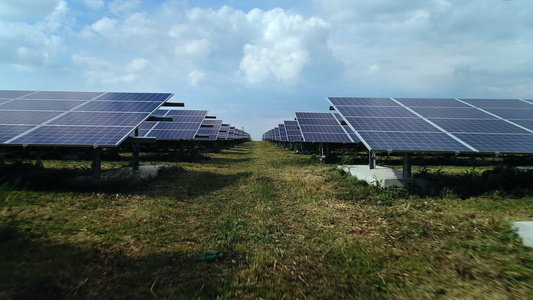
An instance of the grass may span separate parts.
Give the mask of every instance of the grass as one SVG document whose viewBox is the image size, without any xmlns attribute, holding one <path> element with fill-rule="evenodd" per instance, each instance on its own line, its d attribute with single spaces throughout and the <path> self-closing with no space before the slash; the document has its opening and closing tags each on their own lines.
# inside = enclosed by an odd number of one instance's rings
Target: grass
<svg viewBox="0 0 533 300">
<path fill-rule="evenodd" d="M 126 190 L 96 192 L 55 186 L 49 189 L 13 183 L 0 185 L 0 299 L 77 298 L 153 299 L 296 299 L 473 299 L 482 298 L 505 299 L 529 299 L 533 292 L 533 251 L 519 243 L 510 226 L 511 220 L 529 220 L 533 218 L 531 187 L 521 186 L 519 191 L 497 193 L 493 190 L 457 192 L 452 186 L 433 196 L 418 195 L 402 189 L 381 189 L 357 180 L 330 166 L 315 163 L 304 155 L 297 155 L 264 142 L 250 142 L 232 149 L 210 154 L 210 160 L 194 163 L 154 162 L 178 166 L 163 170 L 156 180 L 141 182 Z M 454 166 L 450 176 L 467 176 L 477 181 L 483 175 Z M 66 168 L 61 162 L 43 162 L 46 168 Z M 431 175 L 449 174 L 445 166 L 433 166 L 432 170 L 445 170 Z M 86 165 L 79 163 L 70 169 L 85 169 Z"/>
</svg>

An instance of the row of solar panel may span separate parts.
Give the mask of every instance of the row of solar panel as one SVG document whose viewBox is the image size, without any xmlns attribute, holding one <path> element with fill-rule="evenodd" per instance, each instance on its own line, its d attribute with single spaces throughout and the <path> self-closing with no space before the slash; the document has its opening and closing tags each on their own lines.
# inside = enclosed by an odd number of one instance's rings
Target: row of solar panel
<svg viewBox="0 0 533 300">
<path fill-rule="evenodd" d="M 297 119 L 304 142 L 341 142 L 339 126 L 343 129 L 353 142 L 362 142 L 369 151 L 406 152 L 458 152 L 481 153 L 518 153 L 529 154 L 533 153 L 533 100 L 525 99 L 469 99 L 447 98 L 362 98 L 328 97 L 332 109 L 340 114 L 332 114 L 337 121 L 337 125 L 329 118 L 314 117 L 311 113 L 297 113 Z M 263 139 L 282 141 L 284 137 L 275 129 L 265 133 Z"/>
<path fill-rule="evenodd" d="M 135 135 L 142 137 L 166 140 L 180 140 L 250 139 L 249 135 L 243 131 L 217 120 L 205 119 L 207 111 L 176 110 L 160 108 L 174 95 L 169 93 L 113 93 L 91 92 L 36 91 L 0 90 L 0 144 L 5 145 L 73 146 L 116 147 L 129 137 Z M 152 122 L 146 120 L 151 116 L 165 116 L 173 118 L 171 122 Z"/>
<path fill-rule="evenodd" d="M 263 135 L 263 140 L 269 140 L 281 142 L 300 142 L 323 143 L 354 143 L 358 141 L 351 128 L 343 124 L 342 119 L 338 114 L 326 113 L 295 112 L 296 116 L 295 121 L 286 121 L 273 129 L 270 130 Z"/>
</svg>

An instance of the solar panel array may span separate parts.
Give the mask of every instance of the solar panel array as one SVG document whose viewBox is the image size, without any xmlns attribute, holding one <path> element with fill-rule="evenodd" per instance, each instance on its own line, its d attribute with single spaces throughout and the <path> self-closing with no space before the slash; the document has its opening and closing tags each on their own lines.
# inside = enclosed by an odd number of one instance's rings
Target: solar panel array
<svg viewBox="0 0 533 300">
<path fill-rule="evenodd" d="M 439 98 L 352 98 L 328 97 L 329 101 L 342 116 L 369 150 L 374 151 L 413 152 L 461 152 L 484 153 L 533 153 L 533 100 L 511 99 L 471 99 Z"/>
<path fill-rule="evenodd" d="M 151 137 L 160 140 L 207 140 L 228 139 L 228 135 L 219 138 L 222 121 L 205 119 L 207 111 L 178 110 L 160 108 L 174 95 L 170 93 L 133 93 L 99 92 L 36 91 L 0 90 L 0 144 L 8 146 L 47 146 L 106 147 L 117 147 L 130 136 Z M 172 122 L 162 121 L 158 122 L 148 121 L 151 116 L 172 118 Z M 240 130 L 237 135 L 230 138 L 250 139 L 250 135 Z"/>
<path fill-rule="evenodd" d="M 325 113 L 296 112 L 296 121 L 286 121 L 273 129 L 266 132 L 263 136 L 263 140 L 270 140 L 280 142 L 295 142 L 318 143 L 354 143 L 358 142 L 357 137 L 349 127 L 343 124 L 342 118 L 339 114 Z"/>
<path fill-rule="evenodd" d="M 139 93 L 85 92 L 45 91 L 24 91 L 0 90 L 0 141 L 1 145 L 44 146 L 115 147 L 122 143 L 134 130 L 165 102 L 173 95 L 169 93 Z"/>
</svg>

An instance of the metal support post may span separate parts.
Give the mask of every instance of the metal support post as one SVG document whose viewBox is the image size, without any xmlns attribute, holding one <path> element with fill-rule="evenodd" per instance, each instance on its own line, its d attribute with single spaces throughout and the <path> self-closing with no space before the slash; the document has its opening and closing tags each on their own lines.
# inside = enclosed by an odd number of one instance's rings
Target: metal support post
<svg viewBox="0 0 533 300">
<path fill-rule="evenodd" d="M 369 168 L 372 169 L 376 169 L 376 156 L 375 152 L 371 151 L 369 151 Z"/>
<path fill-rule="evenodd" d="M 403 178 L 411 178 L 412 174 L 411 173 L 411 153 L 404 153 L 403 156 Z"/>
<path fill-rule="evenodd" d="M 101 148 L 95 148 L 93 152 L 93 156 L 92 171 L 93 171 L 92 178 L 95 180 L 100 180 L 101 178 Z"/>
<path fill-rule="evenodd" d="M 139 170 L 139 144 L 137 143 L 132 143 L 132 170 L 137 171 L 135 170 Z"/>
</svg>

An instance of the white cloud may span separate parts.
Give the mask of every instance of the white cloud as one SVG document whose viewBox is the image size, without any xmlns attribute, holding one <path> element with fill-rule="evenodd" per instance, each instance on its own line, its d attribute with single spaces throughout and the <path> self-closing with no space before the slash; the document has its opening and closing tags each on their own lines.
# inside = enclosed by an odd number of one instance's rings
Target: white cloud
<svg viewBox="0 0 533 300">
<path fill-rule="evenodd" d="M 9 21 L 21 21 L 35 19 L 39 18 L 43 18 L 47 16 L 52 13 L 57 5 L 63 1 L 57 0 L 19 0 L 15 1 L 5 0 L 0 2 L 0 20 Z"/>
<path fill-rule="evenodd" d="M 388 90 L 392 92 L 413 95 L 444 95 L 450 92 L 480 96 L 498 96 L 490 93 L 500 89 L 494 87 L 507 85 L 509 72 L 505 69 L 521 70 L 525 56 L 530 56 L 523 44 L 528 44 L 529 50 L 533 45 L 533 41 L 526 38 L 533 33 L 533 26 L 533 22 L 526 12 L 533 9 L 533 2 L 521 3 L 514 1 L 464 1 L 454 0 L 400 1 L 391 0 L 369 1 L 316 0 L 317 9 L 321 11 L 321 17 L 331 23 L 332 29 L 329 44 L 335 56 L 343 62 L 346 67 L 346 79 L 368 89 L 381 93 Z M 531 72 L 514 72 L 517 79 L 523 76 L 531 76 Z M 478 86 L 473 90 L 472 85 Z"/>
<path fill-rule="evenodd" d="M 188 81 L 190 85 L 195 86 L 199 83 L 198 82 L 204 78 L 206 74 L 204 72 L 198 71 L 193 71 L 188 74 Z"/>
<path fill-rule="evenodd" d="M 151 82 L 151 79 L 143 75 L 153 73 L 152 64 L 147 60 L 143 58 L 136 58 L 123 64 L 117 63 L 113 63 L 94 57 L 85 55 L 73 54 L 71 60 L 75 66 L 79 66 L 82 70 L 82 74 L 86 79 L 89 85 L 94 86 L 129 86 L 130 88 Z"/>
<path fill-rule="evenodd" d="M 104 1 L 102 0 L 83 0 L 84 4 L 88 7 L 92 9 L 99 9 L 103 7 L 104 5 Z"/>
<path fill-rule="evenodd" d="M 65 1 L 43 1 L 43 3 L 34 3 L 36 7 L 31 7 L 32 1 L 22 1 L 9 7 L 7 11 L 12 11 L 19 20 L 14 20 L 12 17 L 0 22 L 0 62 L 31 69 L 52 63 L 62 46 L 63 39 L 62 32 L 69 24 L 66 16 L 69 12 Z M 37 21 L 25 23 L 21 21 L 23 19 L 32 18 L 36 16 L 40 17 Z M 7 3 L 0 3 L 0 11 L 6 9 Z M 28 9 L 23 12 L 16 9 Z"/>
<path fill-rule="evenodd" d="M 248 13 L 247 19 L 250 24 L 258 24 L 256 36 L 252 38 L 252 43 L 247 43 L 243 48 L 243 57 L 240 63 L 240 69 L 244 74 L 249 84 L 256 84 L 271 78 L 285 83 L 297 80 L 301 74 L 304 67 L 311 62 L 313 54 L 318 53 L 321 48 L 326 48 L 329 25 L 321 19 L 315 18 L 305 19 L 300 15 L 288 13 L 281 9 L 276 9 L 265 12 L 255 9 Z"/>
</svg>

